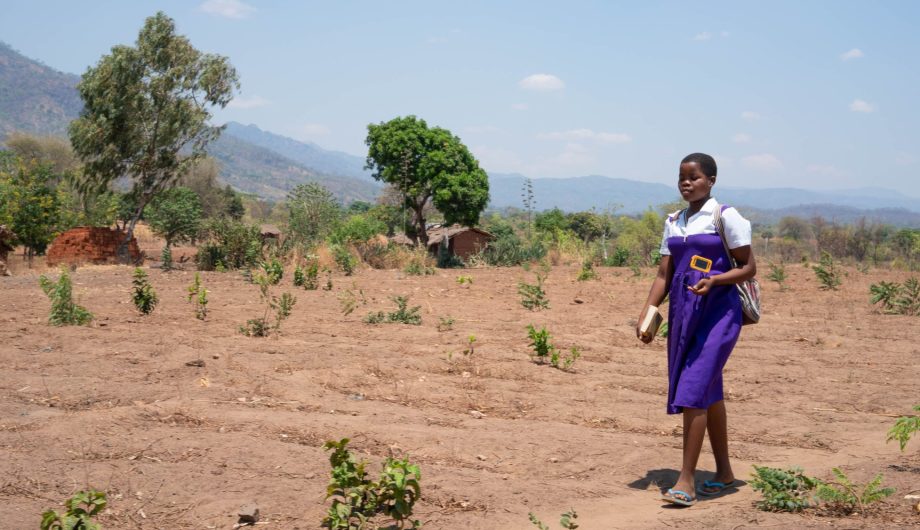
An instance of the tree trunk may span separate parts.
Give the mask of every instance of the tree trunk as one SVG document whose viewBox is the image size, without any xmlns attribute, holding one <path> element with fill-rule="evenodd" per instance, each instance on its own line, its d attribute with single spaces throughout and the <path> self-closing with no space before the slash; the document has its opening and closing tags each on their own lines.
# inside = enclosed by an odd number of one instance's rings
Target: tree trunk
<svg viewBox="0 0 920 530">
<path fill-rule="evenodd" d="M 129 248 L 129 244 L 133 237 L 133 231 L 142 213 L 147 201 L 145 201 L 142 196 L 139 200 L 138 208 L 127 226 L 124 239 L 117 248 L 116 253 L 117 263 L 126 265 L 133 264 L 133 260 L 130 254 Z"/>
<path fill-rule="evenodd" d="M 419 206 L 413 206 L 415 217 L 414 223 L 416 227 L 416 233 L 417 243 L 420 242 L 427 250 L 428 236 L 426 226 L 426 221 L 424 217 L 424 202 Z"/>
</svg>

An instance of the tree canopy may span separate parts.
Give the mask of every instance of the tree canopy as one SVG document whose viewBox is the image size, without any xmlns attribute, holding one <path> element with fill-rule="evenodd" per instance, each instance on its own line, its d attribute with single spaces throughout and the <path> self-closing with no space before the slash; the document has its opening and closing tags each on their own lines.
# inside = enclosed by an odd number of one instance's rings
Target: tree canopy
<svg viewBox="0 0 920 530">
<path fill-rule="evenodd" d="M 168 188 L 198 160 L 205 156 L 205 146 L 219 135 L 220 128 L 208 125 L 211 107 L 225 107 L 239 85 L 236 71 L 225 57 L 203 53 L 194 48 L 187 38 L 176 33 L 174 21 L 163 13 L 147 18 L 140 32 L 135 46 L 117 45 L 95 65 L 86 71 L 77 87 L 84 104 L 81 116 L 70 124 L 69 132 L 74 151 L 84 162 L 82 187 L 105 189 L 112 181 L 123 176 L 131 177 L 137 207 L 126 231 L 126 239 L 120 250 L 120 257 L 127 257 L 126 246 L 133 235 L 133 229 L 147 203 L 160 192 Z"/>
<path fill-rule="evenodd" d="M 162 192 L 149 203 L 145 211 L 145 217 L 154 233 L 165 240 L 167 247 L 171 247 L 173 244 L 193 238 L 197 233 L 202 216 L 202 207 L 198 195 L 193 191 L 184 187 L 177 187 Z"/>
<path fill-rule="evenodd" d="M 458 223 L 471 226 L 478 223 L 479 217 L 489 200 L 489 185 L 487 175 L 460 139 L 445 129 L 438 127 L 429 128 L 425 121 L 414 116 L 406 116 L 368 126 L 366 144 L 369 148 L 366 167 L 374 171 L 374 178 L 392 185 L 402 193 L 406 205 L 414 214 L 415 237 L 427 245 L 425 206 L 430 202 L 442 213 L 447 224 Z"/>
</svg>

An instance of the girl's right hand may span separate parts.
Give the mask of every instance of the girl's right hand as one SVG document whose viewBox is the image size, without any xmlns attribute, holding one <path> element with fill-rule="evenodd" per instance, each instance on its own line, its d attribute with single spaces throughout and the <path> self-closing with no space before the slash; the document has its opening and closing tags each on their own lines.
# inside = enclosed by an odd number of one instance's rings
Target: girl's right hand
<svg viewBox="0 0 920 530">
<path fill-rule="evenodd" d="M 637 320 L 636 329 L 636 335 L 639 340 L 648 345 L 654 338 L 653 336 L 643 336 L 640 330 L 641 324 L 644 318 L 648 308 L 646 307 L 640 312 L 640 316 Z"/>
</svg>

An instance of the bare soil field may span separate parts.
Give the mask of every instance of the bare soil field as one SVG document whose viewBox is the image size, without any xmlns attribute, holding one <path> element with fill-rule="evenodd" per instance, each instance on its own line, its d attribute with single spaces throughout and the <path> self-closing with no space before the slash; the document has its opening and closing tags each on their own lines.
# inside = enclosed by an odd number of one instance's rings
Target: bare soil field
<svg viewBox="0 0 920 530">
<path fill-rule="evenodd" d="M 528 529 L 531 511 L 555 529 L 560 513 L 575 508 L 582 530 L 621 528 L 893 528 L 920 525 L 903 495 L 920 488 L 920 440 L 913 440 L 903 454 L 884 437 L 895 417 L 919 402 L 920 348 L 917 317 L 881 315 L 867 303 L 870 282 L 906 279 L 905 273 L 877 270 L 864 274 L 850 268 L 840 292 L 819 291 L 813 273 L 800 265 L 787 265 L 789 291 L 764 282 L 765 316 L 761 324 L 746 327 L 725 372 L 732 456 L 738 478 L 748 479 L 752 464 L 804 467 L 807 473 L 826 479 L 835 465 L 862 483 L 880 472 L 899 491 L 872 513 L 841 518 L 761 512 L 752 505 L 760 496 L 744 483 L 736 492 L 683 509 L 665 507 L 658 497 L 676 479 L 681 449 L 681 417 L 666 415 L 666 352 L 663 338 L 645 347 L 634 336 L 634 322 L 649 289 L 652 270 L 635 279 L 627 268 L 599 268 L 597 281 L 576 282 L 577 268 L 554 266 L 545 285 L 551 308 L 534 313 L 521 307 L 516 282 L 535 277 L 521 268 L 440 270 L 433 276 L 408 277 L 400 271 L 360 270 L 353 277 L 333 276 L 334 290 L 304 291 L 291 286 L 290 270 L 274 292 L 291 291 L 298 300 L 278 336 L 245 338 L 237 327 L 262 313 L 257 286 L 245 283 L 239 273 L 201 273 L 211 301 L 207 321 L 196 320 L 184 294 L 195 272 L 147 270 L 161 302 L 152 316 L 140 316 L 130 303 L 131 267 L 84 267 L 73 273 L 75 295 L 97 318 L 87 327 L 53 327 L 47 324 L 50 303 L 38 287 L 37 273 L 16 265 L 14 277 L 0 279 L 0 495 L 3 529 L 37 528 L 41 513 L 88 485 L 108 492 L 110 505 L 100 520 L 105 528 L 182 529 L 230 529 L 240 505 L 256 501 L 268 529 L 317 529 L 325 512 L 329 465 L 323 442 L 348 437 L 357 456 L 369 460 L 372 477 L 385 456 L 407 454 L 422 467 L 422 494 L 416 513 L 429 529 Z M 571 374 L 529 361 L 526 324 L 546 325 L 558 347 L 576 346 L 584 353 Z M 410 305 L 421 305 L 422 326 L 362 323 L 367 312 L 393 309 L 393 295 L 410 295 Z M 353 314 L 342 315 L 339 296 L 350 288 L 360 301 Z M 707 446 L 700 461 L 699 481 L 711 477 L 714 466 Z M 475 350 L 468 362 L 460 353 L 474 334 Z M 437 331 L 440 316 L 454 319 L 452 330 Z M 459 274 L 472 276 L 473 285 L 458 285 Z"/>
</svg>

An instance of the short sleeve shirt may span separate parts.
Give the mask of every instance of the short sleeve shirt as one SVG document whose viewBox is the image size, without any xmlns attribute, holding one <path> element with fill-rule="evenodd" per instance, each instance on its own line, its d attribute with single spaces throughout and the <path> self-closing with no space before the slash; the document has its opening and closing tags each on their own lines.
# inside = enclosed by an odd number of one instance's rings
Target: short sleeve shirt
<svg viewBox="0 0 920 530">
<path fill-rule="evenodd" d="M 710 198 L 697 213 L 687 218 L 685 210 L 672 213 L 665 221 L 664 230 L 660 250 L 661 255 L 671 255 L 666 242 L 669 237 L 685 237 L 690 235 L 718 233 L 714 224 L 714 212 L 721 207 L 714 198 Z M 752 230 L 750 222 L 746 219 L 733 207 L 728 207 L 721 213 L 725 234 L 725 238 L 730 249 L 751 245 Z"/>
</svg>

